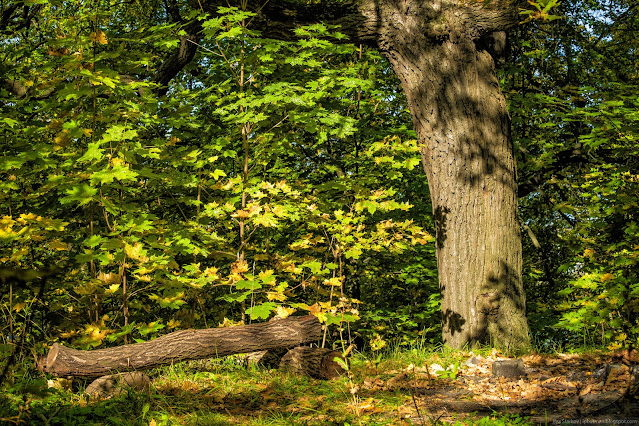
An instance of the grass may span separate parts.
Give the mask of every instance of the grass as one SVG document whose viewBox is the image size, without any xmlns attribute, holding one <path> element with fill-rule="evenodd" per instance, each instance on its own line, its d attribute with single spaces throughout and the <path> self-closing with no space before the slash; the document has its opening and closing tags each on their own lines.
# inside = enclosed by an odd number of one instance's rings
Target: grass
<svg viewBox="0 0 639 426">
<path fill-rule="evenodd" d="M 214 360 L 187 362 L 151 371 L 153 386 L 148 393 L 129 392 L 107 400 L 92 400 L 81 392 L 83 385 L 76 386 L 75 391 L 47 389 L 44 379 L 26 369 L 0 397 L 0 423 L 39 425 L 338 425 L 384 425 L 407 424 L 425 425 L 444 424 L 425 410 L 415 410 L 416 402 L 412 389 L 376 390 L 365 384 L 376 379 L 385 380 L 410 365 L 421 366 L 437 363 L 443 366 L 460 365 L 469 354 L 442 347 L 429 347 L 420 344 L 410 348 L 394 348 L 381 355 L 364 355 L 357 353 L 352 356 L 348 375 L 329 381 L 321 381 L 255 366 L 243 367 L 236 357 Z M 521 419 L 495 415 L 477 419 L 459 419 L 457 424 L 499 425 L 512 424 L 524 424 Z"/>
</svg>

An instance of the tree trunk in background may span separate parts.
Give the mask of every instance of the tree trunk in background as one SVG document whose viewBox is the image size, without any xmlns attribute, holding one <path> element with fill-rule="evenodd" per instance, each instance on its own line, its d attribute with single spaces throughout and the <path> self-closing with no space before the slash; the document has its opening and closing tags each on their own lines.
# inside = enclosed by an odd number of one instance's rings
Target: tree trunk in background
<svg viewBox="0 0 639 426">
<path fill-rule="evenodd" d="M 292 1 L 269 2 L 263 10 L 265 36 L 280 37 L 284 28 L 320 21 L 340 25 L 340 30 L 348 34 L 351 42 L 367 44 L 376 48 L 388 58 L 405 91 L 422 152 L 423 163 L 428 179 L 437 229 L 436 242 L 442 305 L 443 340 L 446 344 L 456 348 L 484 344 L 516 350 L 528 347 L 530 342 L 525 311 L 525 297 L 521 278 L 522 254 L 517 208 L 517 190 L 509 119 L 489 49 L 493 52 L 504 49 L 506 30 L 519 22 L 517 0 L 468 1 L 364 0 L 333 2 L 329 0 L 298 7 Z"/>
</svg>

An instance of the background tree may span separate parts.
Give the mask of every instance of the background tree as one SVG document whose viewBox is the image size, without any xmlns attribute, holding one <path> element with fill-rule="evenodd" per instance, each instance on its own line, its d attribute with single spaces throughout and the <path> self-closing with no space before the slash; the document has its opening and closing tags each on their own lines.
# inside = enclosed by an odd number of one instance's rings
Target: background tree
<svg viewBox="0 0 639 426">
<path fill-rule="evenodd" d="M 513 68 L 505 68 L 505 88 L 511 103 L 520 174 L 521 213 L 526 235 L 526 285 L 531 302 L 531 321 L 541 344 L 556 345 L 592 343 L 609 345 L 613 348 L 637 344 L 636 308 L 637 304 L 636 259 L 636 209 L 637 67 L 636 42 L 630 35 L 637 30 L 637 5 L 623 1 L 613 2 L 563 3 L 557 11 L 562 18 L 542 27 L 534 21 L 513 31 Z"/>
</svg>

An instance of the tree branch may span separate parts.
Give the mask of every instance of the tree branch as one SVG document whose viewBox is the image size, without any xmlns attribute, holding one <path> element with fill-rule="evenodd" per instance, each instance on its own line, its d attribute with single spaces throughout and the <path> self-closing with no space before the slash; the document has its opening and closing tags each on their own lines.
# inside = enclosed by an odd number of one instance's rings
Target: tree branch
<svg viewBox="0 0 639 426">
<path fill-rule="evenodd" d="M 186 66 L 192 61 L 197 51 L 198 44 L 202 36 L 202 28 L 200 20 L 193 20 L 183 28 L 187 35 L 180 36 L 180 44 L 176 50 L 171 54 L 159 68 L 152 80 L 160 86 L 158 93 L 161 97 L 166 93 L 168 83 Z"/>
<path fill-rule="evenodd" d="M 618 157 L 613 149 L 599 149 L 595 152 L 586 152 L 578 148 L 561 151 L 555 154 L 553 163 L 538 170 L 524 182 L 519 184 L 518 189 L 518 198 L 524 197 L 533 192 L 538 191 L 540 186 L 544 183 L 548 174 L 561 174 L 566 171 L 566 168 L 572 165 L 587 164 L 622 163 L 623 159 Z M 630 167 L 633 170 L 637 167 Z"/>
<path fill-rule="evenodd" d="M 518 1 L 497 0 L 489 2 L 470 2 L 459 0 L 442 0 L 427 2 L 392 0 L 360 0 L 342 1 L 332 0 L 310 3 L 288 0 L 248 0 L 245 8 L 258 14 L 250 20 L 250 27 L 261 32 L 264 38 L 290 40 L 295 38 L 294 29 L 300 26 L 322 22 L 326 24 L 339 26 L 339 31 L 349 37 L 343 42 L 360 43 L 384 51 L 392 48 L 397 42 L 410 43 L 413 28 L 435 40 L 439 40 L 461 30 L 451 24 L 453 15 L 462 15 L 465 23 L 461 32 L 475 39 L 491 33 L 510 28 L 518 23 Z M 158 69 L 153 81 L 164 87 L 194 58 L 202 33 L 201 21 L 195 20 L 185 25 L 186 36 L 181 37 L 179 46 Z M 227 7 L 234 4 L 226 0 L 201 0 L 202 10 L 212 16 L 217 16 L 218 7 Z M 166 93 L 166 87 L 159 92 Z"/>
</svg>

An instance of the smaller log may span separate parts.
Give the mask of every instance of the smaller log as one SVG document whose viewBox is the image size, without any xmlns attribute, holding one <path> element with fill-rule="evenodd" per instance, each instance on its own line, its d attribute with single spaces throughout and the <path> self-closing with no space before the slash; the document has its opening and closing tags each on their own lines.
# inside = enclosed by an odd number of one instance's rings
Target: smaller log
<svg viewBox="0 0 639 426">
<path fill-rule="evenodd" d="M 146 375 L 140 372 L 129 372 L 125 373 L 102 376 L 90 383 L 85 390 L 85 393 L 103 398 L 107 398 L 118 395 L 124 392 L 129 388 L 138 392 L 149 391 L 151 379 Z"/>
<path fill-rule="evenodd" d="M 336 351 L 324 348 L 300 347 L 292 349 L 285 354 L 280 363 L 280 368 L 298 374 L 304 374 L 314 378 L 327 380 L 338 377 L 347 372 L 339 363 L 334 360 L 336 358 L 344 359 L 341 353 Z"/>
<path fill-rule="evenodd" d="M 45 371 L 57 376 L 69 376 L 91 378 L 121 372 L 147 369 L 182 361 L 211 358 L 283 347 L 291 347 L 316 342 L 321 336 L 321 325 L 315 316 L 310 315 L 302 317 L 291 317 L 277 321 L 226 328 L 217 328 L 198 330 L 182 330 L 171 333 L 150 341 L 110 348 L 87 351 L 77 350 L 57 344 L 53 345 L 47 357 Z"/>
<path fill-rule="evenodd" d="M 245 356 L 244 361 L 246 366 L 257 365 L 271 369 L 275 369 L 278 368 L 282 358 L 287 352 L 287 348 L 275 348 L 277 349 L 272 349 L 254 352 L 250 353 Z"/>
</svg>

